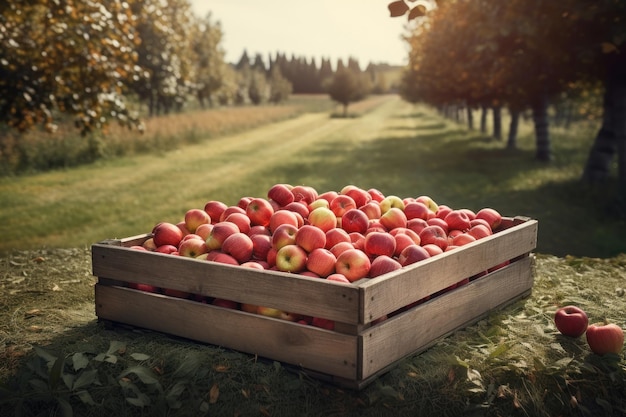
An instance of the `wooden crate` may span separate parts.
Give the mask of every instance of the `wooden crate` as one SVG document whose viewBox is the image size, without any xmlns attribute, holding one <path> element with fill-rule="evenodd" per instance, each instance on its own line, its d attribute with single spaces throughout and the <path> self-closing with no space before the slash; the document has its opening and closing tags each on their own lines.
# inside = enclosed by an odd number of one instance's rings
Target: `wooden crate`
<svg viewBox="0 0 626 417">
<path fill-rule="evenodd" d="M 98 243 L 92 246 L 93 274 L 98 277 L 95 293 L 96 313 L 99 319 L 127 324 L 233 349 L 290 364 L 340 386 L 360 389 L 405 357 L 422 351 L 452 332 L 475 322 L 490 312 L 530 294 L 533 283 L 533 251 L 536 246 L 538 224 L 536 220 L 518 217 L 504 219 L 501 228 L 491 236 L 379 277 L 355 282 L 351 285 L 279 272 L 264 271 L 127 248 L 150 238 L 149 234 Z M 202 303 L 128 288 L 128 283 L 141 283 L 245 303 L 267 306 L 315 317 L 321 317 L 336 321 L 333 331 Z M 443 290 L 471 276 L 469 283 L 448 291 Z M 507 261 L 508 265 L 478 277 L 483 272 Z M 428 296 L 430 300 L 405 308 Z M 390 318 L 380 322 L 374 320 L 386 315 Z"/>
</svg>

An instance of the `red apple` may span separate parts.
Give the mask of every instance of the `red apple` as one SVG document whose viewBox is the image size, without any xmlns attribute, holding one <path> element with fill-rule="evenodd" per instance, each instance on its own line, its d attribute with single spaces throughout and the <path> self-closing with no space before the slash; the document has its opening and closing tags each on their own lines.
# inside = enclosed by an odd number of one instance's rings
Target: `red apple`
<svg viewBox="0 0 626 417">
<path fill-rule="evenodd" d="M 331 201 L 329 205 L 329 209 L 334 213 L 337 218 L 342 217 L 344 213 L 351 209 L 356 209 L 357 206 L 353 198 L 347 195 L 339 194 Z"/>
<path fill-rule="evenodd" d="M 330 281 L 338 282 L 346 284 L 351 284 L 351 283 L 343 274 L 337 273 L 332 273 L 334 274 L 330 274 L 326 279 L 329 281 Z"/>
<path fill-rule="evenodd" d="M 230 214 L 234 213 L 238 213 L 245 214 L 245 209 L 237 205 L 233 205 L 235 206 L 228 206 L 222 213 L 219 219 L 220 222 L 224 221 Z"/>
<path fill-rule="evenodd" d="M 250 221 L 250 225 L 255 225 L 268 226 L 270 222 L 270 218 L 274 212 L 274 208 L 271 203 L 267 200 L 263 198 L 253 198 L 246 207 L 246 214 Z"/>
<path fill-rule="evenodd" d="M 253 258 L 257 260 L 267 260 L 268 253 L 272 246 L 272 240 L 271 236 L 263 234 L 254 234 L 249 236 L 253 244 Z"/>
<path fill-rule="evenodd" d="M 166 244 L 164 245 L 159 246 L 155 249 L 155 253 L 156 252 L 167 254 L 172 254 L 178 251 L 178 249 L 177 247 L 173 245 Z"/>
<path fill-rule="evenodd" d="M 188 292 L 187 292 L 179 290 L 165 288 L 164 290 L 163 288 L 163 294 L 173 297 L 186 299 L 190 297 L 192 295 Z"/>
<path fill-rule="evenodd" d="M 421 246 L 417 245 L 407 246 L 400 254 L 398 258 L 399 263 L 403 266 L 405 266 L 421 261 L 430 257 L 431 256 L 427 249 Z M 438 248 L 437 246 L 434 247 Z"/>
<path fill-rule="evenodd" d="M 569 305 L 557 309 L 554 318 L 555 325 L 561 334 L 567 336 L 576 338 L 584 334 L 588 326 L 588 317 L 585 311 L 576 306 Z"/>
<path fill-rule="evenodd" d="M 283 209 L 291 211 L 295 213 L 303 219 L 308 217 L 310 210 L 309 211 L 309 206 L 303 201 L 295 201 L 291 203 L 290 203 L 283 207 Z M 299 223 L 300 225 L 304 222 L 300 221 Z"/>
<path fill-rule="evenodd" d="M 128 248 L 130 249 L 143 251 L 147 251 L 149 250 L 145 247 L 141 245 L 133 245 Z"/>
<path fill-rule="evenodd" d="M 336 191 L 330 190 L 318 195 L 318 199 L 323 199 L 327 201 L 329 204 L 338 194 L 338 192 Z"/>
<path fill-rule="evenodd" d="M 434 244 L 439 247 L 444 251 L 448 245 L 447 235 L 443 228 L 437 225 L 430 225 L 423 229 L 419 234 L 422 246 L 429 244 Z"/>
<path fill-rule="evenodd" d="M 249 236 L 243 233 L 239 232 L 231 235 L 226 238 L 223 243 L 221 249 L 223 252 L 230 255 L 240 263 L 248 261 L 252 258 L 253 252 L 253 242 Z"/>
<path fill-rule="evenodd" d="M 415 199 L 415 201 L 420 202 L 426 205 L 433 214 L 437 213 L 438 209 L 438 205 L 437 204 L 431 197 L 427 196 L 420 196 Z"/>
<path fill-rule="evenodd" d="M 454 229 L 464 231 L 468 230 L 470 227 L 470 219 L 468 215 L 465 211 L 461 210 L 452 210 L 444 216 L 444 220 L 448 226 L 448 230 L 452 230 Z"/>
<path fill-rule="evenodd" d="M 203 224 L 199 225 L 196 229 L 195 234 L 199 236 L 206 241 L 214 225 L 213 223 L 208 223 L 210 224 Z"/>
<path fill-rule="evenodd" d="M 374 278 L 372 277 L 377 277 L 396 270 L 397 270 L 403 267 L 398 261 L 391 257 L 386 255 L 380 255 L 375 258 L 371 263 L 370 270 L 368 276 Z"/>
<path fill-rule="evenodd" d="M 443 220 L 452 210 L 452 208 L 446 205 L 442 204 L 440 205 L 439 205 L 437 210 L 435 214 L 436 214 L 436 217 L 441 219 Z"/>
<path fill-rule="evenodd" d="M 240 264 L 241 267 L 243 267 L 261 270 L 265 270 L 266 269 L 266 265 L 267 264 L 261 263 L 265 261 L 258 261 L 250 260 L 252 261 L 247 261 Z"/>
<path fill-rule="evenodd" d="M 245 210 L 250 201 L 254 198 L 249 196 L 244 196 L 239 199 L 236 205 L 244 210 Z"/>
<path fill-rule="evenodd" d="M 366 232 L 369 226 L 369 219 L 366 213 L 358 208 L 353 208 L 346 211 L 341 218 L 341 228 L 349 233 L 356 232 L 363 234 Z"/>
<path fill-rule="evenodd" d="M 215 224 L 206 240 L 206 244 L 209 250 L 213 250 L 220 249 L 225 239 L 232 234 L 240 232 L 238 227 L 235 223 L 223 221 Z"/>
<path fill-rule="evenodd" d="M 403 250 L 407 247 L 412 245 L 419 246 L 419 243 L 416 243 L 414 239 L 407 234 L 399 233 L 394 235 L 393 235 L 396 243 L 395 247 L 394 256 L 398 257 Z M 418 238 L 419 240 L 419 235 Z"/>
<path fill-rule="evenodd" d="M 380 203 L 385 197 L 385 196 L 382 192 L 377 189 L 373 188 L 371 188 L 367 190 L 368 194 L 371 196 L 372 200 L 373 200 Z"/>
<path fill-rule="evenodd" d="M 427 220 L 427 224 L 430 225 L 436 225 L 442 228 L 446 234 L 447 234 L 449 230 L 448 225 L 442 218 L 436 217 L 434 217 Z"/>
<path fill-rule="evenodd" d="M 362 250 L 364 250 L 365 237 L 366 236 L 361 233 L 357 232 L 353 232 L 349 234 L 349 235 L 351 242 L 354 248 Z"/>
<path fill-rule="evenodd" d="M 269 228 L 270 232 L 274 233 L 279 226 L 283 224 L 290 224 L 297 228 L 299 223 L 298 219 L 295 212 L 289 210 L 283 209 L 279 209 L 273 213 L 270 219 Z"/>
<path fill-rule="evenodd" d="M 359 207 L 359 210 L 363 211 L 367 216 L 371 220 L 375 219 L 379 219 L 382 214 L 382 213 L 379 202 L 373 200 L 371 201 L 370 201 L 364 205 Z"/>
<path fill-rule="evenodd" d="M 297 273 L 306 269 L 307 253 L 300 247 L 294 244 L 290 244 L 280 248 L 276 255 L 276 265 L 279 271 Z"/>
<path fill-rule="evenodd" d="M 421 246 L 429 253 L 431 257 L 440 254 L 442 254 L 444 251 L 441 247 L 435 244 L 425 244 Z"/>
<path fill-rule="evenodd" d="M 317 198 L 318 194 L 316 190 L 313 187 L 301 185 L 296 185 L 290 190 L 294 196 L 294 201 L 304 201 L 307 206 L 311 203 Z"/>
<path fill-rule="evenodd" d="M 176 225 L 171 223 L 166 222 L 162 222 L 157 225 L 153 230 L 153 236 L 154 242 L 157 247 L 164 245 L 178 246 L 184 235 L 182 230 Z"/>
<path fill-rule="evenodd" d="M 200 238 L 191 238 L 193 239 L 188 239 L 181 242 L 178 248 L 178 253 L 182 256 L 194 258 L 207 252 L 209 252 L 205 241 Z"/>
<path fill-rule="evenodd" d="M 148 284 L 140 283 L 135 283 L 129 282 L 127 287 L 145 292 L 156 293 L 160 290 L 156 287 Z"/>
<path fill-rule="evenodd" d="M 391 257 L 394 255 L 396 247 L 396 242 L 394 236 L 388 233 L 382 232 L 370 232 L 365 236 L 364 247 L 364 252 L 370 257 L 374 257 L 384 255 Z"/>
<path fill-rule="evenodd" d="M 302 248 L 308 253 L 318 248 L 324 248 L 326 244 L 326 235 L 324 231 L 317 227 L 312 225 L 304 225 L 297 230 L 295 236 L 295 243 Z"/>
<path fill-rule="evenodd" d="M 412 230 L 418 234 L 428 225 L 427 221 L 423 219 L 415 218 L 407 221 L 407 228 Z"/>
<path fill-rule="evenodd" d="M 340 254 L 337 258 L 335 269 L 337 273 L 343 274 L 351 283 L 359 279 L 364 278 L 368 275 L 371 265 L 371 261 L 365 252 L 357 249 L 348 249 Z"/>
<path fill-rule="evenodd" d="M 429 218 L 429 214 L 430 210 L 423 202 L 413 201 L 406 204 L 404 211 L 408 221 L 416 218 L 426 220 Z"/>
<path fill-rule="evenodd" d="M 382 225 L 388 230 L 392 230 L 399 227 L 405 228 L 407 225 L 407 218 L 402 209 L 396 207 L 392 207 L 385 211 L 384 211 L 379 220 Z"/>
<path fill-rule="evenodd" d="M 326 243 L 325 247 L 328 249 L 332 248 L 336 244 L 340 242 L 351 242 L 351 239 L 348 233 L 344 230 L 340 228 L 334 228 L 326 231 Z"/>
<path fill-rule="evenodd" d="M 476 224 L 470 228 L 468 232 L 471 235 L 476 239 L 480 239 L 491 235 L 492 233 L 489 227 L 482 224 Z"/>
<path fill-rule="evenodd" d="M 501 224 L 502 218 L 501 214 L 496 210 L 492 208 L 483 208 L 476 213 L 476 219 L 482 219 L 486 221 L 489 225 L 492 231 L 496 229 Z"/>
<path fill-rule="evenodd" d="M 243 234 L 248 234 L 251 228 L 251 221 L 247 214 L 243 213 L 232 213 L 225 217 L 224 222 L 230 222 L 236 224 L 240 232 L 245 233 Z"/>
<path fill-rule="evenodd" d="M 218 250 L 219 251 L 213 251 L 209 252 L 207 259 L 214 262 L 238 266 L 239 262 L 232 256 L 228 254 L 222 252 Z"/>
<path fill-rule="evenodd" d="M 209 215 L 212 223 L 217 223 L 221 217 L 222 214 L 227 207 L 227 205 L 223 202 L 215 200 L 210 200 L 205 204 L 204 209 Z"/>
<path fill-rule="evenodd" d="M 219 298 L 215 298 L 211 303 L 212 305 L 230 309 L 238 309 L 239 307 L 239 303 L 235 302 L 237 301 L 223 299 Z"/>
<path fill-rule="evenodd" d="M 313 319 L 312 317 L 311 325 L 321 328 L 329 330 L 334 330 L 334 321 L 329 319 L 314 317 Z"/>
<path fill-rule="evenodd" d="M 371 201 L 372 199 L 371 195 L 365 190 L 359 187 L 352 185 L 348 185 L 343 188 L 340 192 L 340 194 L 344 194 L 351 197 L 354 201 L 357 208 L 361 207 Z"/>
<path fill-rule="evenodd" d="M 327 277 L 332 274 L 335 270 L 336 258 L 334 254 L 329 250 L 324 248 L 317 248 L 310 252 L 307 259 L 306 264 L 306 269 L 316 274 L 321 277 Z"/>
<path fill-rule="evenodd" d="M 292 192 L 291 193 L 292 186 L 288 184 L 275 184 L 269 189 L 267 194 L 268 198 L 276 202 L 279 207 L 283 207 L 290 203 L 294 201 L 294 196 Z"/>
<path fill-rule="evenodd" d="M 342 253 L 347 250 L 351 249 L 355 249 L 353 244 L 350 242 L 339 242 L 329 249 L 333 254 L 337 257 Z"/>
<path fill-rule="evenodd" d="M 468 233 L 461 233 L 453 237 L 451 245 L 456 246 L 462 246 L 472 242 L 476 241 L 476 238 L 472 235 Z"/>
<path fill-rule="evenodd" d="M 316 226 L 326 232 L 333 228 L 337 227 L 337 220 L 336 216 L 330 208 L 319 207 L 314 210 L 310 212 L 308 218 L 309 224 Z"/>
<path fill-rule="evenodd" d="M 588 326 L 586 332 L 586 339 L 591 349 L 594 353 L 599 355 L 612 354 L 620 354 L 622 350 L 624 342 L 624 334 L 622 328 L 616 324 L 595 323 Z"/>
<path fill-rule="evenodd" d="M 189 210 L 185 213 L 184 218 L 185 226 L 190 233 L 195 233 L 197 227 L 203 224 L 207 224 L 211 223 L 211 218 L 209 214 L 205 210 L 201 209 L 194 208 Z"/>
</svg>

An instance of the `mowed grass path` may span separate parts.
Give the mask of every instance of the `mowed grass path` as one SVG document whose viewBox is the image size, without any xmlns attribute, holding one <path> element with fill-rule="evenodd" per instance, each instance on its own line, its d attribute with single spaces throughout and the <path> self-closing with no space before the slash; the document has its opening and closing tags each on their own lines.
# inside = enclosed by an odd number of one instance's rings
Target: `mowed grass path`
<svg viewBox="0 0 626 417">
<path fill-rule="evenodd" d="M 593 138 L 593 128 L 587 132 L 552 130 L 555 161 L 548 165 L 534 161 L 534 138 L 531 124 L 522 125 L 517 152 L 506 152 L 503 143 L 444 119 L 431 109 L 406 103 L 395 95 L 375 99 L 380 104 L 357 117 L 344 119 L 331 117 L 329 113 L 311 113 L 237 134 L 214 138 L 170 152 L 117 159 L 75 169 L 0 180 L 0 252 L 47 247 L 83 247 L 104 239 L 130 236 L 147 232 L 159 221 L 178 222 L 189 208 L 203 207 L 207 200 L 220 200 L 234 205 L 242 196 L 264 196 L 271 185 L 280 182 L 311 185 L 319 191 L 338 190 L 348 184 L 377 188 L 386 194 L 409 196 L 430 195 L 439 203 L 476 210 L 486 206 L 494 207 L 506 215 L 522 215 L 539 219 L 539 252 L 557 255 L 610 256 L 626 251 L 626 223 L 606 215 L 605 208 L 610 206 L 614 188 L 611 183 L 604 189 L 583 189 L 579 180 L 585 157 Z"/>
</svg>

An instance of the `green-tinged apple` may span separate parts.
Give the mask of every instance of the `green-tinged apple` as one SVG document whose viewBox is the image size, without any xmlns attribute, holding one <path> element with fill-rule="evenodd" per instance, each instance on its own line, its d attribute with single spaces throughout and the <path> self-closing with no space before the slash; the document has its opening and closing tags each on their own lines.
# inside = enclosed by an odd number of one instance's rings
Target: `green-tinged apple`
<svg viewBox="0 0 626 417">
<path fill-rule="evenodd" d="M 290 244 L 280 248 L 276 255 L 276 266 L 280 271 L 287 272 L 297 273 L 305 270 L 307 259 L 307 253 L 300 247 L 294 244 Z"/>
<path fill-rule="evenodd" d="M 294 188 L 289 184 L 284 184 L 280 183 L 274 185 L 269 189 L 267 194 L 268 198 L 276 202 L 279 207 L 283 207 L 290 203 L 294 201 L 294 196 L 290 189 Z"/>
<path fill-rule="evenodd" d="M 299 229 L 295 226 L 291 224 L 286 223 L 277 227 L 272 236 L 272 247 L 278 250 L 285 246 L 295 244 L 296 234 Z"/>
<path fill-rule="evenodd" d="M 415 201 L 423 203 L 433 214 L 437 213 L 438 209 L 438 205 L 431 197 L 422 195 L 416 198 Z"/>
<path fill-rule="evenodd" d="M 369 227 L 369 219 L 366 213 L 359 209 L 355 208 L 351 208 L 345 212 L 341 218 L 341 228 L 349 233 L 356 232 L 363 234 L 366 232 Z"/>
<path fill-rule="evenodd" d="M 270 202 L 266 199 L 262 198 L 253 198 L 249 203 L 246 209 L 246 214 L 249 219 L 250 225 L 255 225 L 268 226 L 270 222 L 270 218 L 274 212 L 274 208 Z"/>
<path fill-rule="evenodd" d="M 556 310 L 554 317 L 554 322 L 557 329 L 560 333 L 566 336 L 576 338 L 582 336 L 587 329 L 589 320 L 586 312 L 579 307 L 572 305 L 566 305 L 568 306 L 561 307 Z"/>
<path fill-rule="evenodd" d="M 586 332 L 586 336 L 587 342 L 590 348 L 595 354 L 599 355 L 614 354 L 619 355 L 622 350 L 624 342 L 624 336 L 623 329 L 615 323 L 596 323 L 588 326 Z"/>
<path fill-rule="evenodd" d="M 232 213 L 223 220 L 226 222 L 230 222 L 236 224 L 240 232 L 245 233 L 243 234 L 248 234 L 251 228 L 251 221 L 249 217 L 244 213 Z"/>
<path fill-rule="evenodd" d="M 402 265 L 395 259 L 389 256 L 385 255 L 381 255 L 374 258 L 371 262 L 371 266 L 369 271 L 368 276 L 374 278 L 385 274 L 394 271 L 401 269 Z"/>
<path fill-rule="evenodd" d="M 215 223 L 210 233 L 205 242 L 206 242 L 207 247 L 210 251 L 220 249 L 225 239 L 232 234 L 240 232 L 238 227 L 235 223 L 223 221 L 221 222 Z"/>
<path fill-rule="evenodd" d="M 310 224 L 319 228 L 326 232 L 333 228 L 337 227 L 337 217 L 330 208 L 319 207 L 309 213 L 308 220 Z"/>
<path fill-rule="evenodd" d="M 295 243 L 303 249 L 308 253 L 312 252 L 315 249 L 320 248 L 324 248 L 326 244 L 326 233 L 321 229 L 315 226 L 306 224 L 297 229 L 295 236 Z"/>
<path fill-rule="evenodd" d="M 371 262 L 367 254 L 363 251 L 356 249 L 348 249 L 340 254 L 337 258 L 337 260 L 335 268 L 336 272 L 342 274 L 351 282 L 367 277 L 371 266 Z"/>
<path fill-rule="evenodd" d="M 396 249 L 396 240 L 392 234 L 384 232 L 370 232 L 365 237 L 364 246 L 363 251 L 371 258 L 384 255 L 391 257 L 393 257 Z"/>
<path fill-rule="evenodd" d="M 452 210 L 444 217 L 444 221 L 448 224 L 448 230 L 458 230 L 465 231 L 470 228 L 470 219 L 468 215 L 465 211 L 461 210 Z"/>
<path fill-rule="evenodd" d="M 211 200 L 206 202 L 204 207 L 204 211 L 205 211 L 209 214 L 212 223 L 217 223 L 221 217 L 222 214 L 226 209 L 228 207 L 224 202 L 216 200 Z"/>
<path fill-rule="evenodd" d="M 309 212 L 319 207 L 323 207 L 327 208 L 331 207 L 329 201 L 323 198 L 318 197 L 315 201 L 308 205 L 308 212 Z M 307 216 L 308 218 L 308 213 Z"/>
<path fill-rule="evenodd" d="M 156 245 L 153 238 L 148 238 L 143 242 L 141 246 L 148 250 L 148 251 L 152 251 L 156 250 Z"/>
<path fill-rule="evenodd" d="M 169 245 L 178 246 L 184 235 L 182 230 L 176 225 L 171 223 L 166 222 L 162 222 L 155 226 L 152 232 L 155 245 L 158 247 L 164 245 Z"/>
<path fill-rule="evenodd" d="M 326 246 L 325 244 L 326 249 L 330 249 L 336 244 L 340 242 L 351 242 L 351 239 L 348 233 L 344 230 L 340 228 L 334 228 L 326 231 Z"/>
<path fill-rule="evenodd" d="M 184 220 L 186 227 L 190 233 L 195 233 L 197 227 L 203 224 L 207 224 L 211 223 L 211 218 L 209 214 L 205 210 L 196 208 L 192 208 L 187 211 L 184 216 Z"/>
<path fill-rule="evenodd" d="M 200 238 L 195 238 L 193 239 L 188 239 L 181 242 L 178 248 L 179 255 L 186 257 L 195 258 L 209 251 L 205 241 Z"/>
<path fill-rule="evenodd" d="M 412 201 L 405 204 L 404 211 L 408 221 L 416 218 L 426 220 L 429 218 L 429 213 L 432 213 L 428 207 L 424 203 L 416 201 Z"/>
<path fill-rule="evenodd" d="M 269 228 L 270 232 L 273 234 L 278 227 L 283 224 L 288 224 L 292 225 L 297 228 L 299 223 L 296 213 L 292 211 L 284 209 L 279 209 L 273 213 L 270 219 Z"/>
<path fill-rule="evenodd" d="M 316 274 L 321 277 L 327 277 L 335 272 L 336 257 L 330 250 L 323 248 L 317 248 L 310 252 L 308 255 L 306 263 L 306 269 Z"/>
<path fill-rule="evenodd" d="M 339 194 L 330 202 L 329 206 L 330 210 L 334 213 L 337 218 L 342 217 L 344 213 L 351 209 L 356 209 L 357 206 L 353 198 L 347 195 Z"/>
<path fill-rule="evenodd" d="M 207 224 L 203 224 L 199 225 L 196 229 L 195 234 L 199 236 L 206 241 L 214 225 L 213 223 L 209 223 Z"/>
<path fill-rule="evenodd" d="M 403 267 L 426 259 L 430 258 L 430 253 L 424 247 L 417 245 L 412 245 L 405 247 L 398 257 L 398 261 Z M 439 247 L 435 246 L 437 248 L 440 250 Z"/>
<path fill-rule="evenodd" d="M 395 207 L 391 207 L 391 208 L 383 212 L 379 220 L 382 225 L 386 230 L 390 231 L 396 228 L 406 228 L 407 224 L 407 218 L 402 209 Z"/>
<path fill-rule="evenodd" d="M 304 201 L 307 206 L 316 199 L 318 194 L 314 187 L 302 185 L 296 185 L 290 190 L 294 196 L 294 201 Z"/>
<path fill-rule="evenodd" d="M 383 215 L 392 208 L 396 208 L 403 211 L 405 207 L 403 199 L 397 196 L 393 195 L 386 196 L 380 203 L 379 202 L 380 206 L 382 215 Z"/>
<path fill-rule="evenodd" d="M 253 242 L 249 236 L 242 232 L 238 232 L 231 235 L 226 238 L 223 243 L 221 249 L 223 252 L 230 255 L 240 263 L 247 262 L 252 258 L 253 252 Z"/>
<path fill-rule="evenodd" d="M 486 221 L 489 225 L 492 231 L 496 230 L 500 225 L 502 221 L 502 217 L 500 213 L 495 209 L 486 207 L 487 208 L 483 208 L 476 213 L 476 219 L 482 219 Z"/>
<path fill-rule="evenodd" d="M 228 206 L 222 213 L 220 217 L 219 222 L 223 222 L 230 215 L 234 213 L 238 213 L 245 214 L 245 209 L 237 205 L 233 205 L 235 206 Z"/>
<path fill-rule="evenodd" d="M 447 235 L 443 228 L 437 225 L 429 225 L 422 230 L 419 235 L 422 247 L 428 244 L 433 244 L 439 247 L 444 251 L 448 245 Z"/>
</svg>

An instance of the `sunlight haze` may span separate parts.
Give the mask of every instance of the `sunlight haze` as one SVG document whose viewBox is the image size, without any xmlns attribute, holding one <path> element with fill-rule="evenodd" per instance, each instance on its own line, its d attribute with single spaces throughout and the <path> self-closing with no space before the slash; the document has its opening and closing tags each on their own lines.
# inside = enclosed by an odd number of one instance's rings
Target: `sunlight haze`
<svg viewBox="0 0 626 417">
<path fill-rule="evenodd" d="M 190 0 L 194 12 L 200 17 L 211 11 L 213 21 L 220 21 L 224 35 L 222 42 L 227 62 L 237 62 L 245 49 L 251 59 L 259 52 L 267 64 L 268 56 L 275 57 L 277 52 L 292 56 L 314 58 L 318 66 L 322 58 L 330 58 L 333 67 L 340 58 L 345 64 L 349 57 L 356 58 L 363 70 L 370 63 L 387 63 L 393 65 L 405 65 L 408 48 L 402 37 L 406 30 L 406 18 L 390 18 L 386 0 L 318 0 L 306 2 L 295 0 L 212 0 Z"/>
</svg>

